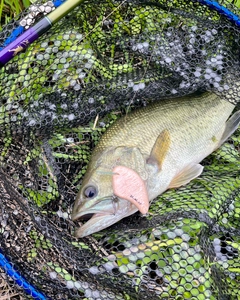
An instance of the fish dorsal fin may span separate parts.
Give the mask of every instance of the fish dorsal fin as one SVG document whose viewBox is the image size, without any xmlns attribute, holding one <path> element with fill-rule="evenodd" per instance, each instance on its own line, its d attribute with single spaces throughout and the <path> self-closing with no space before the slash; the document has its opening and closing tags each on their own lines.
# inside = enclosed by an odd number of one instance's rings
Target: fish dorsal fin
<svg viewBox="0 0 240 300">
<path fill-rule="evenodd" d="M 199 164 L 190 164 L 174 177 L 169 186 L 169 188 L 175 188 L 179 187 L 188 183 L 193 179 L 197 177 L 201 174 L 203 170 L 203 166 Z"/>
<path fill-rule="evenodd" d="M 157 164 L 159 170 L 161 170 L 164 160 L 169 150 L 171 141 L 170 138 L 170 134 L 168 130 L 166 129 L 161 132 L 156 140 L 154 145 L 151 151 L 150 157 L 147 159 L 147 163 L 152 164 Z"/>
<path fill-rule="evenodd" d="M 219 143 L 217 147 L 217 148 L 221 146 L 234 132 L 238 127 L 240 123 L 240 111 L 237 111 L 232 115 L 226 123 L 226 125 L 225 130 Z"/>
<path fill-rule="evenodd" d="M 127 167 L 123 166 L 116 166 L 113 170 L 114 175 L 113 176 L 113 180 L 112 182 L 114 195 L 127 200 L 134 204 L 142 214 L 147 214 L 149 207 L 149 201 L 147 189 L 145 183 L 138 173 L 131 169 Z"/>
</svg>

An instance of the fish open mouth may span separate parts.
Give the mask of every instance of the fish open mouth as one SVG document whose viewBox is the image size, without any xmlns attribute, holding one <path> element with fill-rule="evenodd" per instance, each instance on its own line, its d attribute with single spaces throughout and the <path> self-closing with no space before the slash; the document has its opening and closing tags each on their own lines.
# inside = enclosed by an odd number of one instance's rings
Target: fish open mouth
<svg viewBox="0 0 240 300">
<path fill-rule="evenodd" d="M 75 219 L 74 221 L 78 221 L 85 222 L 89 220 L 93 217 L 94 213 L 89 213 L 84 215 L 83 215 Z"/>
<path fill-rule="evenodd" d="M 119 203 L 114 200 L 113 201 L 113 197 L 107 197 L 97 200 L 93 199 L 92 202 L 83 203 L 79 205 L 74 206 L 72 214 L 72 220 L 79 222 L 80 227 L 75 229 L 75 236 L 79 238 L 83 237 L 106 228 L 115 223 L 124 217 L 128 214 L 127 206 L 125 204 L 121 210 Z"/>
<path fill-rule="evenodd" d="M 88 223 L 93 221 L 94 218 L 101 215 L 102 214 L 96 213 L 87 213 L 85 214 L 80 216 L 73 219 L 74 222 L 77 222 L 80 227 L 81 227 L 88 224 Z"/>
<path fill-rule="evenodd" d="M 74 222 L 75 221 L 79 222 L 80 227 L 76 228 L 75 232 L 75 236 L 79 238 L 79 237 L 83 237 L 103 229 L 111 225 L 116 222 L 115 219 L 115 215 L 113 214 L 109 214 L 108 212 L 105 212 L 101 213 L 88 213 L 84 215 L 74 218 Z"/>
<path fill-rule="evenodd" d="M 111 214 L 115 214 L 115 204 L 112 199 L 112 197 L 105 197 L 107 198 L 102 198 L 97 201 L 96 203 L 95 199 L 91 205 L 88 202 L 88 206 L 86 209 L 85 203 L 80 206 L 80 205 L 73 208 L 72 216 L 72 220 L 75 221 L 87 221 L 91 219 L 99 216 Z"/>
</svg>

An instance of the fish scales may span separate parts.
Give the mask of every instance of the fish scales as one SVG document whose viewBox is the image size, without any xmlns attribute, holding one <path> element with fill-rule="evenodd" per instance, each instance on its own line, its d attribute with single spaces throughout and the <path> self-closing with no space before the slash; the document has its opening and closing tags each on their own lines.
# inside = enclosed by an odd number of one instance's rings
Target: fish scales
<svg viewBox="0 0 240 300">
<path fill-rule="evenodd" d="M 238 127 L 240 120 L 240 111 L 236 112 L 229 120 L 229 117 L 234 109 L 234 105 L 224 100 L 212 93 L 202 93 L 174 99 L 161 100 L 130 113 L 116 121 L 104 134 L 95 148 L 74 205 L 72 216 L 73 221 L 88 216 L 92 217 L 76 231 L 76 237 L 82 237 L 103 229 L 134 213 L 139 210 L 143 214 L 147 213 L 151 201 L 168 189 L 179 187 L 186 184 L 201 174 L 204 168 L 199 164 L 202 160 L 220 146 Z"/>
<path fill-rule="evenodd" d="M 234 105 L 224 100 L 220 100 L 215 94 L 205 93 L 194 98 L 189 96 L 181 98 L 162 100 L 149 105 L 143 109 L 139 109 L 116 121 L 105 133 L 93 152 L 92 157 L 92 164 L 96 162 L 95 156 L 97 156 L 109 147 L 125 146 L 126 147 L 139 147 L 143 153 L 150 154 L 152 148 L 160 132 L 166 128 L 171 132 L 171 136 L 174 141 L 172 147 L 177 144 L 179 148 L 179 155 L 188 149 L 189 156 L 197 146 L 199 152 L 206 147 L 206 143 L 214 137 L 214 134 L 221 134 L 224 128 L 219 133 L 219 129 L 227 119 L 234 108 Z M 219 118 L 220 113 L 225 115 Z M 186 150 L 186 142 L 189 148 Z M 215 127 L 215 132 L 211 129 Z M 203 133 L 206 135 L 202 138 Z"/>
</svg>

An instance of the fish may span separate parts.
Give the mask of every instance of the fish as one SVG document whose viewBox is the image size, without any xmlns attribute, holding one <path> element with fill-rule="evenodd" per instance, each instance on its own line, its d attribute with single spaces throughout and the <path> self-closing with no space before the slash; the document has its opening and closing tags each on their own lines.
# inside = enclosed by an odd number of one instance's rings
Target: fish
<svg viewBox="0 0 240 300">
<path fill-rule="evenodd" d="M 71 217 L 73 221 L 80 220 L 88 220 L 75 230 L 75 237 L 81 238 L 104 229 L 124 218 L 133 214 L 138 211 L 144 215 L 148 213 L 149 207 L 154 199 L 169 189 L 179 187 L 187 184 L 192 180 L 200 176 L 203 171 L 203 167 L 200 163 L 203 159 L 221 146 L 234 132 L 238 128 L 240 121 L 240 110 L 233 114 L 234 105 L 211 92 L 205 92 L 182 97 L 156 101 L 142 108 L 133 111 L 120 118 L 107 129 L 94 149 L 84 178 L 74 204 Z"/>
</svg>

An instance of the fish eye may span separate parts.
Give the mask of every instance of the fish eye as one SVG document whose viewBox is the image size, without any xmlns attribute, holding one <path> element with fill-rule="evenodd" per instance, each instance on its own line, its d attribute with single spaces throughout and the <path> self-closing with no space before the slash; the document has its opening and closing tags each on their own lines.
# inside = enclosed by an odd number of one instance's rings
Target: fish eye
<svg viewBox="0 0 240 300">
<path fill-rule="evenodd" d="M 84 191 L 84 195 L 88 198 L 92 198 L 96 196 L 97 194 L 97 189 L 93 186 L 90 186 L 86 187 Z"/>
</svg>

